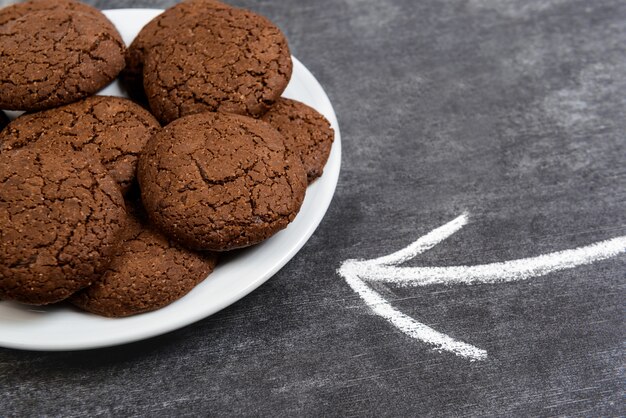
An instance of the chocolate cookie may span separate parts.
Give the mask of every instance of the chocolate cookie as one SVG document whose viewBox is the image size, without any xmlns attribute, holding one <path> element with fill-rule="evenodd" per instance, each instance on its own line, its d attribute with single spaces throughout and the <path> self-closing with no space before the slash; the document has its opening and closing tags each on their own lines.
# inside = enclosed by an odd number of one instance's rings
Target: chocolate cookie
<svg viewBox="0 0 626 418">
<path fill-rule="evenodd" d="M 134 180 L 138 156 L 147 141 L 161 127 L 149 112 L 128 99 L 104 96 L 93 96 L 65 106 L 36 113 L 26 114 L 12 121 L 6 129 L 0 133 L 0 152 L 20 148 L 33 143 L 46 147 L 55 146 L 64 146 L 71 150 L 83 150 L 95 155 L 99 155 L 103 164 L 125 192 Z"/>
<path fill-rule="evenodd" d="M 259 117 L 278 99 L 288 84 L 292 70 L 291 58 L 286 39 L 279 29 L 265 18 L 243 9 L 213 7 L 206 14 L 196 15 L 195 23 L 182 25 L 167 31 L 167 37 L 147 51 L 144 62 L 143 75 L 144 89 L 153 113 L 161 122 L 166 123 L 186 115 L 208 111 L 218 111 Z"/>
<path fill-rule="evenodd" d="M 72 296 L 69 301 L 73 304 L 86 311 L 110 317 L 122 317 L 158 309 L 182 297 L 207 277 L 216 265 L 216 257 L 214 253 L 199 253 L 188 250 L 169 240 L 149 225 L 140 209 L 129 210 L 129 218 L 120 244 L 106 272 L 89 287 Z M 127 207 L 132 209 L 133 203 L 127 203 Z"/>
<path fill-rule="evenodd" d="M 149 140 L 139 160 L 138 176 L 143 202 L 150 218 L 164 233 L 191 248 L 220 251 L 244 247 L 260 242 L 287 226 L 295 217 L 302 203 L 306 187 L 306 174 L 299 158 L 286 151 L 281 134 L 265 122 L 238 115 L 207 112 L 185 117 L 171 123 Z"/>
<path fill-rule="evenodd" d="M 97 279 L 108 265 L 125 218 L 124 202 L 118 187 L 98 161 L 83 153 L 68 153 L 36 147 L 0 153 L 0 298 L 32 304 L 45 304 L 60 301 Z"/>
<path fill-rule="evenodd" d="M 309 183 L 322 175 L 324 167 L 328 159 L 334 138 L 334 132 L 326 118 L 314 109 L 300 102 L 281 97 L 261 119 L 269 123 L 284 136 L 286 147 L 301 157 Z"/>
<path fill-rule="evenodd" d="M 188 0 L 170 7 L 143 27 L 126 51 L 126 66 L 120 74 L 120 79 L 132 97 L 143 103 L 147 101 L 143 88 L 143 66 L 144 58 L 147 52 L 170 37 L 171 31 L 178 30 L 181 26 L 188 27 L 194 26 L 198 20 L 203 19 L 203 15 L 209 14 L 213 8 L 229 8 L 230 6 L 215 0 Z"/>
<path fill-rule="evenodd" d="M 30 13 L 40 11 L 50 11 L 62 9 L 87 13 L 96 16 L 106 22 L 108 21 L 105 15 L 97 9 L 79 1 L 71 0 L 31 0 L 25 2 L 13 4 L 0 9 L 0 26 L 4 25 L 8 23 L 24 16 Z"/>
<path fill-rule="evenodd" d="M 40 110 L 58 106 L 72 102 L 95 93 L 114 79 L 124 66 L 124 53 L 125 47 L 119 34 L 110 22 L 92 13 L 62 8 L 49 10 L 33 11 L 0 26 L 0 108 L 27 111 Z"/>
</svg>

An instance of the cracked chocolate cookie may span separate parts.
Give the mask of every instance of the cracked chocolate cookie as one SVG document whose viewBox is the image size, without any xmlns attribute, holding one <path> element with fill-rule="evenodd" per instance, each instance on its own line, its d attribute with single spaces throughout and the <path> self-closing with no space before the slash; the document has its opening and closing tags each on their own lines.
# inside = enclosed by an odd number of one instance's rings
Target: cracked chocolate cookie
<svg viewBox="0 0 626 418">
<path fill-rule="evenodd" d="M 47 304 L 62 300 L 89 284 L 100 276 L 108 265 L 126 216 L 123 198 L 116 184 L 109 176 L 105 168 L 95 159 L 83 153 L 69 153 L 36 147 L 0 153 L 0 299 L 13 300 L 30 304 Z"/>
<path fill-rule="evenodd" d="M 182 26 L 187 27 L 193 26 L 199 20 L 203 19 L 203 15 L 207 15 L 215 8 L 229 8 L 229 6 L 216 0 L 186 0 L 167 9 L 144 26 L 127 49 L 125 54 L 126 66 L 120 74 L 120 79 L 132 97 L 142 102 L 147 102 L 143 88 L 143 66 L 144 58 L 147 52 L 170 37 L 170 33 L 178 29 Z"/>
<path fill-rule="evenodd" d="M 63 8 L 33 11 L 0 26 L 0 108 L 27 111 L 41 110 L 66 104 L 96 93 L 114 79 L 124 66 L 124 44 L 119 34 L 111 23 L 102 16 L 91 13 Z"/>
<path fill-rule="evenodd" d="M 0 9 L 0 26 L 4 25 L 22 17 L 29 13 L 41 11 L 52 11 L 62 9 L 87 13 L 97 17 L 107 23 L 108 19 L 98 9 L 76 0 L 32 0 L 14 4 Z"/>
<path fill-rule="evenodd" d="M 142 199 L 149 217 L 164 233 L 192 249 L 221 251 L 245 247 L 262 241 L 288 225 L 295 217 L 302 203 L 307 185 L 305 171 L 299 158 L 289 153 L 284 147 L 282 135 L 267 123 L 240 115 L 207 112 L 178 119 L 167 126 L 149 140 L 139 160 L 138 175 Z"/>
<path fill-rule="evenodd" d="M 33 144 L 45 147 L 64 146 L 70 151 L 86 151 L 93 155 L 99 155 L 102 162 L 124 193 L 128 190 L 135 178 L 137 159 L 146 142 L 161 127 L 150 113 L 130 100 L 122 98 L 105 96 L 93 96 L 86 99 L 61 107 L 39 112 L 22 115 L 10 123 L 7 128 L 0 133 L 0 152 Z"/>
<path fill-rule="evenodd" d="M 281 97 L 261 119 L 267 122 L 284 135 L 286 147 L 301 157 L 309 183 L 322 175 L 324 167 L 328 159 L 334 138 L 334 132 L 326 118 L 314 109 L 298 101 Z"/>
<path fill-rule="evenodd" d="M 258 117 L 264 113 L 280 96 L 288 84 L 292 70 L 292 62 L 286 39 L 280 30 L 266 18 L 246 10 L 229 7 L 214 7 L 207 13 L 185 20 L 185 24 L 167 31 L 167 37 L 161 39 L 148 50 L 144 57 L 143 78 L 144 89 L 153 113 L 161 122 L 166 123 L 183 116 L 206 111 L 217 111 Z"/>
<path fill-rule="evenodd" d="M 205 252 L 201 253 L 188 250 L 168 239 L 149 225 L 139 204 L 132 202 L 126 202 L 129 209 L 129 218 L 120 243 L 106 272 L 90 286 L 72 296 L 69 301 L 76 306 L 88 312 L 110 317 L 122 317 L 155 310 L 165 306 L 184 296 L 211 273 L 215 266 L 217 257 L 215 253 Z"/>
</svg>

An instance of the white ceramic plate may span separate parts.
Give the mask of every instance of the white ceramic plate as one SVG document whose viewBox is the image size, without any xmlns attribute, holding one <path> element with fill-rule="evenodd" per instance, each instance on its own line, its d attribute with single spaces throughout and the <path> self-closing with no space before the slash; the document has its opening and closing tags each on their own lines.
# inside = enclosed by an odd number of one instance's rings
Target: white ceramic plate
<svg viewBox="0 0 626 418">
<path fill-rule="evenodd" d="M 0 346 L 19 349 L 40 350 L 74 350 L 110 346 L 139 340 L 162 334 L 177 329 L 206 317 L 230 305 L 251 292 L 271 277 L 294 256 L 310 237 L 321 221 L 331 201 L 339 175 L 341 147 L 340 135 L 336 117 L 327 95 L 314 77 L 295 57 L 293 74 L 284 96 L 302 101 L 318 110 L 330 121 L 335 131 L 335 141 L 323 175 L 308 188 L 302 208 L 294 221 L 287 228 L 261 244 L 239 252 L 217 267 L 209 277 L 183 298 L 160 310 L 121 319 L 109 319 L 81 312 L 67 305 L 44 307 L 32 307 L 9 302 L 0 302 Z M 151 9 L 122 9 L 104 11 L 117 27 L 128 45 L 143 26 L 162 11 Z M 114 84 L 103 90 L 102 94 L 123 95 L 118 85 Z"/>
</svg>

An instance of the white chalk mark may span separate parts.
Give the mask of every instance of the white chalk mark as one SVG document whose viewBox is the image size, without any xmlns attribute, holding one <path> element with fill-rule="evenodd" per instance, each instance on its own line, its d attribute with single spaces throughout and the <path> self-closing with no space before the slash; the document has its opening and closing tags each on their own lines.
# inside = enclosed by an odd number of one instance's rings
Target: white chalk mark
<svg viewBox="0 0 626 418">
<path fill-rule="evenodd" d="M 432 248 L 440 242 L 444 240 L 462 228 L 468 221 L 468 214 L 465 213 L 451 221 L 421 237 L 410 245 L 394 253 L 374 259 L 363 261 L 369 265 L 395 265 L 403 263 Z"/>
<path fill-rule="evenodd" d="M 424 342 L 433 346 L 435 350 L 446 351 L 474 360 L 481 360 L 487 357 L 487 352 L 474 346 L 458 341 L 423 324 L 404 314 L 396 309 L 379 294 L 372 289 L 356 275 L 352 271 L 353 265 L 349 262 L 345 262 L 339 270 L 339 274 L 342 275 L 348 284 L 364 301 L 375 313 L 388 321 L 402 332 L 410 337 Z"/>
<path fill-rule="evenodd" d="M 384 282 L 402 286 L 424 286 L 436 284 L 463 284 L 508 282 L 524 280 L 614 257 L 626 251 L 626 236 L 619 237 L 599 242 L 583 247 L 555 252 L 534 257 L 473 266 L 429 267 L 398 267 L 398 265 L 409 260 L 433 247 L 462 228 L 469 221 L 466 213 L 423 236 L 405 248 L 389 255 L 369 260 L 346 260 L 337 271 L 376 314 L 382 317 L 408 336 L 433 346 L 437 350 L 447 351 L 474 360 L 479 360 L 487 358 L 486 351 L 465 343 L 453 339 L 411 318 L 394 308 L 383 297 L 368 286 L 364 280 Z"/>
<path fill-rule="evenodd" d="M 553 272 L 568 269 L 602 260 L 608 259 L 626 251 L 626 237 L 618 237 L 579 248 L 555 252 L 534 257 L 481 265 L 468 266 L 466 265 L 446 267 L 407 267 L 364 265 L 358 266 L 359 277 L 372 281 L 382 281 L 403 286 L 422 286 L 438 284 L 466 284 L 508 282 L 523 280 L 546 275 Z"/>
</svg>

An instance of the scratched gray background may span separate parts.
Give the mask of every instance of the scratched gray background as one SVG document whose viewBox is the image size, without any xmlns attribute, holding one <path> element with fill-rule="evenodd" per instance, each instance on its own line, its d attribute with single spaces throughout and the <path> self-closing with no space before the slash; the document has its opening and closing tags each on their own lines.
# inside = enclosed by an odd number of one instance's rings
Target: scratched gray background
<svg viewBox="0 0 626 418">
<path fill-rule="evenodd" d="M 624 309 L 626 256 L 520 283 L 410 289 L 376 286 L 400 310 L 456 338 L 488 350 L 489 360 L 472 363 L 449 354 L 440 354 L 408 338 L 371 313 L 335 272 L 343 259 L 378 257 L 403 247 L 418 236 L 468 210 L 472 223 L 415 262 L 427 265 L 475 264 L 507 260 L 575 247 L 626 234 L 626 1 L 506 0 L 324 0 L 320 1 L 238 0 L 232 2 L 267 15 L 286 31 L 293 53 L 316 75 L 334 103 L 342 131 L 344 155 L 337 193 L 323 223 L 301 252 L 279 273 L 255 293 L 218 314 L 169 335 L 121 347 L 87 352 L 39 353 L 0 350 L 0 415 L 110 415 L 389 416 L 444 415 L 624 415 Z M 172 1 L 92 1 L 98 7 L 164 7 Z"/>
</svg>

